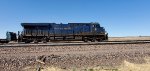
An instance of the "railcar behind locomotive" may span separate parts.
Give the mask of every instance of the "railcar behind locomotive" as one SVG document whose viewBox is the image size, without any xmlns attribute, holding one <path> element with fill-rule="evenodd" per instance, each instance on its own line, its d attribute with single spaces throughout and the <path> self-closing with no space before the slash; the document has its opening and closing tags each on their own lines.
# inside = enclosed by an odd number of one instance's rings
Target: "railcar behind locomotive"
<svg viewBox="0 0 150 71">
<path fill-rule="evenodd" d="M 19 34 L 18 38 L 19 42 L 27 42 L 25 43 L 35 42 L 37 43 L 43 41 L 41 42 L 45 42 L 43 43 L 56 40 L 62 41 L 61 40 L 65 41 L 66 40 L 79 40 L 87 42 L 88 41 L 93 41 L 91 42 L 106 40 L 108 39 L 108 35 L 105 30 L 103 26 L 102 28 L 99 23 L 71 23 L 65 24 L 59 23 L 61 24 L 51 23 L 22 23 L 23 31 Z"/>
<path fill-rule="evenodd" d="M 16 43 L 17 39 L 17 34 L 13 32 L 7 32 L 6 35 L 6 39 L 0 39 L 0 43 L 9 43 L 11 41 L 15 41 Z"/>
</svg>

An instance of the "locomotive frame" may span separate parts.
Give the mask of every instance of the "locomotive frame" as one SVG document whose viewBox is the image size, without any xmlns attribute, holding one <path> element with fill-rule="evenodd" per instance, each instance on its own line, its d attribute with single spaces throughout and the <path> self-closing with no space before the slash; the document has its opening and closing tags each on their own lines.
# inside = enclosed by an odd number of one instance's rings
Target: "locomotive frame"
<svg viewBox="0 0 150 71">
<path fill-rule="evenodd" d="M 45 43 L 51 41 L 62 41 L 77 40 L 86 42 L 90 41 L 92 42 L 99 41 L 108 40 L 108 32 L 107 34 L 105 30 L 102 26 L 101 28 L 99 23 L 71 23 L 65 24 L 59 23 L 61 24 L 51 23 L 23 23 L 21 24 L 23 28 L 24 28 L 22 32 L 18 34 L 18 41 L 21 42 L 29 43 L 32 42 L 37 43 L 43 41 Z"/>
</svg>

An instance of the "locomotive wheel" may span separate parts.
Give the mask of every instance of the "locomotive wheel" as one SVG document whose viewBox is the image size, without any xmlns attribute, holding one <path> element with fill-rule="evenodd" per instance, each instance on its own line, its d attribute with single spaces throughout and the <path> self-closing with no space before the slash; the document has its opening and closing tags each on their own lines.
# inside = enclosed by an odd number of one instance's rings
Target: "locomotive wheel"
<svg viewBox="0 0 150 71">
<path fill-rule="evenodd" d="M 82 37 L 82 39 L 84 42 L 88 42 L 88 37 Z"/>
<path fill-rule="evenodd" d="M 97 40 L 94 38 L 92 38 L 91 42 L 95 42 Z"/>
<path fill-rule="evenodd" d="M 43 40 L 43 43 L 47 43 L 47 40 Z"/>
<path fill-rule="evenodd" d="M 34 43 L 38 43 L 38 40 L 34 40 Z"/>
<path fill-rule="evenodd" d="M 43 43 L 48 43 L 45 41 L 43 41 Z"/>
<path fill-rule="evenodd" d="M 42 42 L 43 40 L 43 43 L 46 43 L 50 40 L 47 38 L 43 38 Z"/>
<path fill-rule="evenodd" d="M 25 43 L 30 43 L 30 41 L 26 40 Z"/>
<path fill-rule="evenodd" d="M 98 42 L 101 42 L 103 40 L 101 39 L 97 39 Z"/>
<path fill-rule="evenodd" d="M 84 39 L 84 42 L 88 42 L 88 39 Z"/>
</svg>

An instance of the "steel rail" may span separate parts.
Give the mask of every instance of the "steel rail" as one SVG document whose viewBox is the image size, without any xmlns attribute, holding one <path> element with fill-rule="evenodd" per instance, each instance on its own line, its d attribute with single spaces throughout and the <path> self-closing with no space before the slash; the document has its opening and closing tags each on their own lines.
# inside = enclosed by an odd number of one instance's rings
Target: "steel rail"
<svg viewBox="0 0 150 71">
<path fill-rule="evenodd" d="M 83 43 L 78 42 L 74 43 L 76 42 L 72 43 L 65 43 L 67 42 L 63 43 L 65 42 L 61 43 L 63 42 L 59 43 L 43 43 L 45 44 L 41 43 L 37 44 L 38 43 L 31 43 L 25 44 L 26 43 L 21 43 L 17 44 L 19 43 L 11 44 L 6 44 L 0 45 L 0 47 L 28 47 L 35 46 L 33 47 L 42 46 L 72 46 L 85 45 L 108 45 L 121 44 L 146 44 L 150 43 L 150 40 L 145 40 L 147 41 L 141 40 L 134 40 L 128 41 L 130 40 L 126 41 L 110 41 L 96 42 L 81 42 Z"/>
</svg>

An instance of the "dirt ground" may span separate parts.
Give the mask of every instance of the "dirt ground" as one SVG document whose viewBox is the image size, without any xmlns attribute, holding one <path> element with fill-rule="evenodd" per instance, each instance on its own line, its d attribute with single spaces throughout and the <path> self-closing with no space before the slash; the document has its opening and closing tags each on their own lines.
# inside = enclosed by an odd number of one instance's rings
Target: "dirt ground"
<svg viewBox="0 0 150 71">
<path fill-rule="evenodd" d="M 0 71 L 146 71 L 150 71 L 150 43 L 144 43 L 146 44 L 141 43 L 143 44 L 119 44 L 99 45 L 84 45 L 64 46 L 41 46 L 23 47 L 0 47 Z M 113 41 L 132 40 L 150 40 L 150 37 L 111 37 L 110 36 L 109 41 Z M 118 66 L 120 70 L 117 69 Z M 95 69 L 96 67 L 96 70 L 92 70 Z"/>
<path fill-rule="evenodd" d="M 109 41 L 120 41 L 133 40 L 150 40 L 150 36 L 129 36 L 127 37 L 109 37 Z"/>
<path fill-rule="evenodd" d="M 109 67 L 113 68 L 117 66 L 119 66 L 125 61 L 136 64 L 142 64 L 147 62 L 143 59 L 146 57 L 150 57 L 150 43 L 145 43 L 147 44 L 123 44 L 105 45 L 87 45 L 77 46 L 79 45 L 73 46 L 43 46 L 45 47 L 40 46 L 36 47 L 37 46 L 31 47 L 12 47 L 14 48 L 8 47 L 1 47 L 0 50 L 0 71 L 43 71 L 39 69 L 41 68 L 48 67 L 55 67 L 63 70 L 67 70 L 74 71 L 73 69 L 79 69 L 79 70 L 88 68 L 101 67 L 101 68 L 105 67 Z M 54 69 L 54 71 L 60 71 L 62 70 L 58 70 Z M 47 71 L 52 71 L 50 70 L 44 70 Z"/>
</svg>

